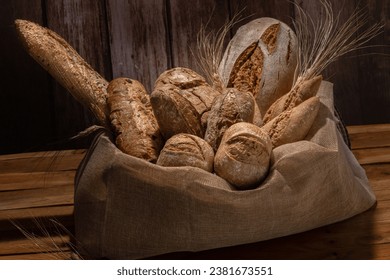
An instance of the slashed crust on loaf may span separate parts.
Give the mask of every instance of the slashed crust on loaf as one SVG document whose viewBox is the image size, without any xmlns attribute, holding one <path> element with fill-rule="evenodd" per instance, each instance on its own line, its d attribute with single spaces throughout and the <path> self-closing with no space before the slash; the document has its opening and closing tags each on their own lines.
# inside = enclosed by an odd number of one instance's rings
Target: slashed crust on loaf
<svg viewBox="0 0 390 280">
<path fill-rule="evenodd" d="M 284 144 L 296 142 L 304 139 L 312 125 L 317 115 L 320 105 L 320 101 L 318 97 L 314 96 L 305 101 L 296 107 L 289 110 L 285 111 L 267 123 L 262 127 L 269 135 L 271 139 L 273 148 L 277 147 Z"/>
<path fill-rule="evenodd" d="M 218 147 L 224 133 L 230 126 L 238 122 L 253 122 L 255 106 L 255 101 L 251 93 L 247 92 L 242 92 L 234 88 L 227 88 L 224 93 L 216 98 L 210 112 L 204 139 L 212 146 L 215 151 Z"/>
<path fill-rule="evenodd" d="M 108 96 L 107 100 L 110 112 L 110 118 L 113 130 L 115 134 L 115 141 L 118 148 L 125 153 L 152 162 L 156 162 L 159 153 L 162 147 L 163 143 L 158 124 L 153 113 L 148 94 L 142 84 L 135 80 L 124 78 L 117 78 L 110 82 L 108 89 Z"/>
<path fill-rule="evenodd" d="M 189 100 L 184 97 L 179 88 L 171 84 L 166 84 L 155 88 L 151 95 L 151 104 L 162 134 L 166 140 L 172 137 L 173 135 L 181 133 L 187 133 L 203 137 L 204 133 L 204 129 L 201 123 L 201 116 Z"/>
<path fill-rule="evenodd" d="M 271 141 L 267 133 L 261 128 L 253 124 L 242 122 L 233 125 L 226 130 L 216 154 L 214 161 L 214 166 L 216 174 L 235 186 L 239 189 L 248 189 L 257 186 L 265 178 L 268 173 L 272 150 L 272 146 Z"/>
<path fill-rule="evenodd" d="M 181 133 L 173 136 L 166 142 L 163 148 L 157 161 L 157 164 L 163 166 L 188 166 L 197 167 L 212 173 L 213 169 L 214 152 L 210 145 L 203 139 L 194 135 Z"/>
<path fill-rule="evenodd" d="M 190 69 L 182 67 L 177 67 L 168 70 L 162 73 L 158 78 L 155 83 L 154 89 L 158 89 L 165 85 L 171 85 L 180 89 L 180 94 L 190 102 L 196 110 L 201 116 L 201 122 L 205 130 L 207 123 L 207 114 L 211 108 L 213 102 L 216 96 L 218 96 L 220 93 L 207 83 L 205 79 L 200 75 L 194 71 Z"/>
<path fill-rule="evenodd" d="M 262 118 L 269 107 L 273 103 L 280 97 L 285 94 L 291 89 L 297 64 L 297 60 L 298 48 L 297 39 L 292 29 L 285 24 L 275 19 L 263 17 L 252 21 L 240 27 L 227 47 L 219 67 L 219 73 L 226 86 L 233 86 L 243 90 L 250 90 L 255 97 L 256 101 L 261 113 Z"/>
<path fill-rule="evenodd" d="M 304 101 L 316 95 L 319 89 L 320 85 L 322 81 L 322 76 L 317 76 L 313 78 L 308 80 L 298 80 L 292 89 L 285 95 L 280 98 L 271 105 L 264 116 L 263 121 L 265 124 L 280 114 L 285 111 L 290 110 L 300 104 Z"/>
</svg>

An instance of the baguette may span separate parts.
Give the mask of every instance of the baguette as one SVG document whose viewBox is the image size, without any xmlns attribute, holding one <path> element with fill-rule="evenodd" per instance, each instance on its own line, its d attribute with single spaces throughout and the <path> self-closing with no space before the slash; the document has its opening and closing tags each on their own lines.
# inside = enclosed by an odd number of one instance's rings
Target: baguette
<svg viewBox="0 0 390 280">
<path fill-rule="evenodd" d="M 110 118 L 113 130 L 115 134 L 115 143 L 120 150 L 125 153 L 151 162 L 156 162 L 163 143 L 159 127 L 152 110 L 149 97 L 143 85 L 137 81 L 125 78 L 117 78 L 110 82 L 108 86 L 108 96 L 107 100 L 110 113 Z"/>
<path fill-rule="evenodd" d="M 35 60 L 47 71 L 79 102 L 93 113 L 100 125 L 110 128 L 110 124 L 108 108 L 106 103 L 108 82 L 102 77 L 60 36 L 56 33 L 35 23 L 25 20 L 15 20 L 17 32 L 23 45 L 31 57 Z"/>
</svg>

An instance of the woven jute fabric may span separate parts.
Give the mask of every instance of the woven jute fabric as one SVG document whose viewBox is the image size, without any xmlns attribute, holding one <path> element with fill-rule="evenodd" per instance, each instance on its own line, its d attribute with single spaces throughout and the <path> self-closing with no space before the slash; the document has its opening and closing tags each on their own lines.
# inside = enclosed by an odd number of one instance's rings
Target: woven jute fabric
<svg viewBox="0 0 390 280">
<path fill-rule="evenodd" d="M 79 168 L 75 183 L 75 222 L 76 238 L 80 243 L 82 248 L 93 258 L 124 259 L 142 258 L 177 251 L 195 251 L 255 242 L 302 232 L 349 218 L 370 208 L 375 202 L 375 196 L 370 187 L 365 173 L 343 140 L 336 126 L 337 120 L 334 114 L 332 83 L 323 82 L 318 93 L 321 101 L 321 106 L 317 118 L 305 140 L 280 146 L 273 151 L 271 169 L 265 181 L 255 189 L 243 191 L 236 190 L 220 177 L 197 168 L 187 167 L 161 167 L 124 154 L 117 149 L 107 135 L 100 135 L 91 147 Z"/>
</svg>

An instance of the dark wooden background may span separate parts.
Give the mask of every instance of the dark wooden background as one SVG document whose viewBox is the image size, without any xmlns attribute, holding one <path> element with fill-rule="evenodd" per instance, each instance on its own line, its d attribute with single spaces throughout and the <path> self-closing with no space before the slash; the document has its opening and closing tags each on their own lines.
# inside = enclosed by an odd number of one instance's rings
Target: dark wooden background
<svg viewBox="0 0 390 280">
<path fill-rule="evenodd" d="M 199 71 L 195 60 L 190 51 L 196 49 L 196 34 L 202 24 L 210 19 L 209 29 L 217 29 L 236 11 L 245 8 L 243 15 L 248 17 L 240 24 L 245 23 L 252 19 L 265 16 L 277 18 L 290 25 L 295 13 L 294 5 L 287 0 L 245 0 L 239 1 L 209 0 L 7 0 L 1 0 L 0 13 L 0 126 L 0 154 L 59 148 L 70 148 L 88 145 L 88 142 L 76 143 L 65 140 L 94 123 L 90 113 L 85 110 L 35 62 L 27 54 L 17 39 L 14 26 L 14 19 L 27 19 L 48 27 L 62 36 L 100 73 L 108 80 L 121 76 L 129 77 L 140 80 L 150 90 L 157 76 L 166 69 L 177 66 L 184 66 Z M 371 24 L 381 20 L 386 24 L 383 33 L 369 43 L 375 47 L 355 52 L 331 65 L 324 73 L 324 78 L 334 83 L 336 104 L 344 120 L 347 125 L 382 123 L 390 123 L 389 48 L 389 0 L 332 0 L 335 12 L 341 12 L 341 19 L 345 18 L 359 5 L 367 9 Z M 315 18 L 321 16 L 319 0 L 294 0 Z"/>
</svg>

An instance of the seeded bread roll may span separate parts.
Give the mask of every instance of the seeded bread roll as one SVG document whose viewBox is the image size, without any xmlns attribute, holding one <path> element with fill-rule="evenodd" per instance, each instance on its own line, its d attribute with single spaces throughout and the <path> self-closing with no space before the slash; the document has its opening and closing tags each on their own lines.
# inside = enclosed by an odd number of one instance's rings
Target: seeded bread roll
<svg viewBox="0 0 390 280">
<path fill-rule="evenodd" d="M 106 101 L 107 97 L 107 88 L 108 82 L 102 77 L 58 34 L 35 23 L 24 20 L 15 20 L 16 28 L 20 39 L 28 53 L 35 60 L 47 71 L 80 103 L 91 111 L 102 126 L 110 127 L 109 113 Z"/>
<path fill-rule="evenodd" d="M 125 78 L 117 78 L 110 82 L 108 86 L 108 96 L 107 100 L 110 113 L 110 118 L 113 130 L 115 134 L 115 141 L 118 148 L 125 153 L 152 162 L 156 162 L 163 143 L 158 124 L 153 113 L 149 97 L 143 85 L 137 81 Z"/>
<path fill-rule="evenodd" d="M 201 75 L 190 69 L 181 67 L 177 67 L 168 70 L 162 73 L 158 78 L 155 83 L 154 90 L 158 89 L 166 85 L 171 85 L 178 88 L 181 95 L 188 100 L 197 112 L 201 117 L 201 122 L 204 129 L 206 128 L 207 122 L 207 114 L 211 108 L 213 102 L 216 96 L 217 96 L 221 93 L 211 87 Z"/>
<path fill-rule="evenodd" d="M 224 82 L 227 87 L 234 87 L 242 91 L 249 91 L 254 95 L 262 116 L 263 116 L 271 104 L 290 90 L 293 83 L 297 60 L 298 46 L 296 36 L 290 27 L 278 20 L 264 17 L 254 20 L 239 28 L 227 47 L 219 67 L 219 72 Z"/>
<path fill-rule="evenodd" d="M 224 133 L 230 126 L 238 122 L 253 122 L 255 106 L 255 101 L 251 93 L 247 92 L 241 92 L 234 88 L 227 88 L 223 94 L 218 96 L 215 100 L 209 114 L 206 133 L 204 138 L 213 148 L 216 151 Z"/>
<path fill-rule="evenodd" d="M 217 175 L 223 178 L 240 190 L 249 189 L 258 186 L 267 175 L 269 170 L 272 148 L 271 140 L 266 132 L 261 128 L 253 124 L 242 122 L 233 125 L 227 129 L 223 137 L 220 145 L 216 153 L 214 161 L 214 168 Z"/>
<path fill-rule="evenodd" d="M 291 110 L 285 111 L 264 125 L 262 129 L 267 132 L 271 139 L 273 148 L 277 147 L 284 144 L 296 142 L 304 139 L 311 127 L 317 115 L 320 106 L 320 102 L 319 97 L 315 96 L 310 98 Z"/>
<path fill-rule="evenodd" d="M 322 76 L 317 76 L 308 80 L 298 79 L 297 82 L 293 87 L 288 93 L 281 97 L 271 105 L 264 116 L 263 121 L 265 124 L 283 112 L 291 109 L 295 107 L 311 97 L 315 96 L 319 89 L 320 85 L 322 81 Z"/>
<path fill-rule="evenodd" d="M 157 161 L 157 165 L 166 166 L 188 166 L 197 167 L 212 173 L 213 169 L 214 152 L 210 145 L 203 139 L 194 135 L 188 134 L 177 134 L 170 138 L 165 144 L 163 148 Z"/>
</svg>

